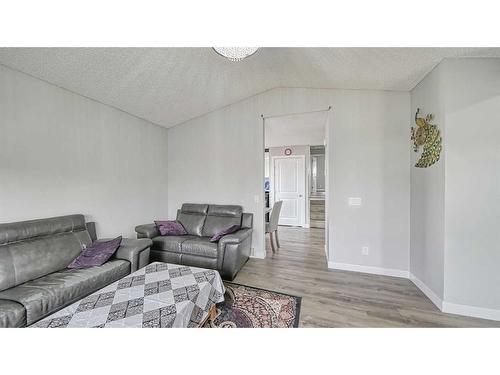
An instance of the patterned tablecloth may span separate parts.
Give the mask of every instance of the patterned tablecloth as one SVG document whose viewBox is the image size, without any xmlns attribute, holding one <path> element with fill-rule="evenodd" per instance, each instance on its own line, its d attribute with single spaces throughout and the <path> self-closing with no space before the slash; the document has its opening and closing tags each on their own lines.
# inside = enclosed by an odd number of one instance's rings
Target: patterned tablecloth
<svg viewBox="0 0 500 375">
<path fill-rule="evenodd" d="M 94 293 L 83 299 L 32 325 L 31 327 L 137 327 L 197 327 L 207 316 L 211 307 L 215 304 L 224 301 L 224 285 L 217 271 L 173 264 L 155 262 Z"/>
</svg>

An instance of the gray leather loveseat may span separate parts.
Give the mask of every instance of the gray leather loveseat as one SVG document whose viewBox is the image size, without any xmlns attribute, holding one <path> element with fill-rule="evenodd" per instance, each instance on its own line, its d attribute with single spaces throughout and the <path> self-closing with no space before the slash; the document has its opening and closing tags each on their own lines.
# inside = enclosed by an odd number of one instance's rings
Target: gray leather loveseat
<svg viewBox="0 0 500 375">
<path fill-rule="evenodd" d="M 71 215 L 52 218 L 4 224 L 0 224 L 0 327 L 21 327 L 29 325 L 86 296 L 118 280 L 148 263 L 151 240 L 123 239 L 121 245 L 111 260 L 101 266 L 82 269 L 66 269 L 70 262 L 80 254 L 84 245 L 89 246 L 96 237 L 93 223 L 85 223 L 84 215 Z"/>
<path fill-rule="evenodd" d="M 218 270 L 223 278 L 227 280 L 232 280 L 248 259 L 250 254 L 252 237 L 253 214 L 243 213 L 242 206 L 226 205 L 193 204 L 185 203 L 177 213 L 177 219 L 184 227 L 188 234 L 183 236 L 161 236 L 155 224 L 140 225 L 135 228 L 138 238 L 150 238 L 153 242 L 151 249 L 151 261 L 158 261 Z M 210 238 L 222 230 L 236 224 L 242 228 L 234 233 L 224 236 L 217 242 L 210 242 Z"/>
</svg>

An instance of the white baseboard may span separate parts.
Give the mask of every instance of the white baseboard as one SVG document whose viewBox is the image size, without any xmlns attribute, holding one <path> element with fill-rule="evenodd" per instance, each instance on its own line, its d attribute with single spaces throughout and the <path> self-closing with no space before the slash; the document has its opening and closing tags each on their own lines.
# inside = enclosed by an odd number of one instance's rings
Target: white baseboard
<svg viewBox="0 0 500 375">
<path fill-rule="evenodd" d="M 257 253 L 259 254 L 253 254 L 248 257 L 250 258 L 261 259 L 265 259 L 265 254 Z"/>
<path fill-rule="evenodd" d="M 265 250 L 263 251 L 257 251 L 257 249 L 252 247 L 251 250 L 250 254 L 252 254 L 248 257 L 252 258 L 261 259 L 265 259 L 266 255 Z"/>
<path fill-rule="evenodd" d="M 479 307 L 467 305 L 458 304 L 447 302 L 443 302 L 442 309 L 443 312 L 453 314 L 463 315 L 478 318 L 500 321 L 500 310 Z"/>
<path fill-rule="evenodd" d="M 409 278 L 431 301 L 438 309 L 442 311 L 443 303 L 442 299 L 437 296 L 429 287 L 414 275 L 415 274 L 410 273 Z"/>
<path fill-rule="evenodd" d="M 353 264 L 342 263 L 332 262 L 328 261 L 328 268 L 342 270 L 373 274 L 396 277 L 409 278 L 409 272 L 404 270 L 384 268 L 378 267 L 357 265 Z"/>
<path fill-rule="evenodd" d="M 500 321 L 500 310 L 484 308 L 474 306 L 457 304 L 444 301 L 440 298 L 424 283 L 410 272 L 410 279 L 442 312 L 447 313 L 478 318 Z"/>
</svg>

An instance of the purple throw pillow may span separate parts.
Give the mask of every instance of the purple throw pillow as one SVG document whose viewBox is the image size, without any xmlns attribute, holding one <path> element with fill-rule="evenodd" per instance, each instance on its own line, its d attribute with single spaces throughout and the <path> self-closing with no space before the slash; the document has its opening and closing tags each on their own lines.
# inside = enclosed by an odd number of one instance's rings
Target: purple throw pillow
<svg viewBox="0 0 500 375">
<path fill-rule="evenodd" d="M 181 223 L 175 220 L 170 220 L 172 221 L 155 221 L 155 224 L 159 231 L 162 236 L 178 236 L 187 235 L 187 233 L 185 229 Z"/>
<path fill-rule="evenodd" d="M 120 236 L 112 240 L 103 242 L 95 242 L 91 245 L 83 250 L 78 257 L 73 260 L 66 268 L 75 269 L 85 268 L 93 266 L 100 266 L 106 262 L 116 251 L 120 245 L 122 240 L 122 236 Z"/>
<path fill-rule="evenodd" d="M 222 230 L 214 235 L 210 240 L 210 242 L 215 242 L 219 241 L 222 237 L 228 234 L 234 233 L 240 229 L 240 226 L 238 225 L 233 225 L 229 227 Z"/>
</svg>

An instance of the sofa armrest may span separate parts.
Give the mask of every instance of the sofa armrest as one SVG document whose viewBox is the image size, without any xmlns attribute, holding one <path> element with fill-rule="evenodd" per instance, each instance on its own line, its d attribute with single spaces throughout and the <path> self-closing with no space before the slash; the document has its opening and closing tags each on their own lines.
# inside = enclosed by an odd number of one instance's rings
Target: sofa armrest
<svg viewBox="0 0 500 375">
<path fill-rule="evenodd" d="M 235 232 L 222 237 L 219 241 L 219 249 L 224 248 L 226 244 L 238 244 L 242 242 L 248 237 L 252 235 L 252 229 L 248 228 L 244 229 L 241 229 Z"/>
<path fill-rule="evenodd" d="M 147 238 L 151 239 L 155 237 L 160 236 L 160 233 L 157 228 L 155 224 L 142 224 L 144 225 L 139 225 L 135 227 L 135 230 L 137 234 L 137 239 L 143 238 Z"/>
<path fill-rule="evenodd" d="M 220 239 L 218 245 L 218 261 L 217 265 L 223 279 L 231 281 L 233 280 L 237 273 L 249 258 L 252 240 L 252 228 L 246 228 L 225 236 Z"/>
<path fill-rule="evenodd" d="M 149 260 L 150 246 L 152 245 L 152 241 L 149 239 L 133 239 L 123 238 L 120 246 L 114 255 L 114 259 L 126 260 L 130 262 L 131 266 L 131 273 L 149 264 Z"/>
</svg>

